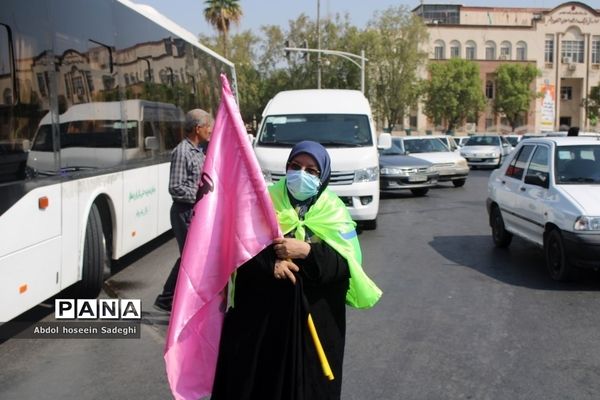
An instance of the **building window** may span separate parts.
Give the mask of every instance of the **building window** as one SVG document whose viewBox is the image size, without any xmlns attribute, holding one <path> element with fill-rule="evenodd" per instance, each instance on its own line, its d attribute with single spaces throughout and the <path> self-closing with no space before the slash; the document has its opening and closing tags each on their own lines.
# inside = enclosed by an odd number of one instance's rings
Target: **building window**
<svg viewBox="0 0 600 400">
<path fill-rule="evenodd" d="M 9 105 L 13 104 L 12 95 L 12 91 L 10 88 L 6 88 L 3 93 L 3 100 L 5 105 Z"/>
<path fill-rule="evenodd" d="M 460 13 L 459 6 L 455 5 L 435 4 L 425 4 L 420 6 L 416 12 L 416 14 L 422 16 L 427 23 L 444 24 L 460 24 Z"/>
<path fill-rule="evenodd" d="M 443 41 L 439 40 L 437 40 L 434 44 L 434 59 L 444 59 L 445 57 L 445 46 Z"/>
<path fill-rule="evenodd" d="M 511 58 L 511 46 L 510 42 L 505 41 L 501 43 L 500 50 L 500 56 L 499 58 L 503 60 L 510 60 Z"/>
<path fill-rule="evenodd" d="M 485 126 L 486 130 L 490 129 L 493 125 L 494 124 L 494 120 L 491 118 L 486 118 L 485 121 Z"/>
<path fill-rule="evenodd" d="M 494 42 L 488 41 L 485 46 L 485 59 L 488 60 L 495 60 L 496 58 L 496 46 Z"/>
<path fill-rule="evenodd" d="M 564 100 L 572 100 L 572 87 L 568 86 L 562 86 L 561 89 L 561 99 Z"/>
<path fill-rule="evenodd" d="M 486 83 L 485 94 L 487 99 L 493 99 L 494 97 L 494 86 L 493 81 L 489 81 L 489 79 Z"/>
<path fill-rule="evenodd" d="M 452 41 L 450 44 L 450 58 L 460 58 L 461 54 L 460 55 L 461 51 L 460 44 L 458 41 Z"/>
<path fill-rule="evenodd" d="M 564 58 L 570 58 L 571 62 L 576 63 L 583 63 L 584 57 L 584 40 L 562 40 L 561 57 Z"/>
<path fill-rule="evenodd" d="M 47 96 L 46 89 L 46 84 L 43 73 L 37 73 L 37 80 L 39 91 L 41 95 L 41 96 L 45 97 Z"/>
<path fill-rule="evenodd" d="M 546 63 L 553 63 L 554 61 L 554 39 L 552 35 L 548 35 L 546 36 L 545 45 L 545 52 L 544 59 Z"/>
<path fill-rule="evenodd" d="M 469 40 L 466 44 L 465 49 L 465 58 L 469 60 L 475 60 L 476 58 L 476 46 L 474 42 Z"/>
<path fill-rule="evenodd" d="M 521 41 L 517 43 L 516 52 L 516 59 L 520 61 L 523 61 L 527 59 L 527 48 L 526 43 L 525 43 Z"/>
<path fill-rule="evenodd" d="M 592 37 L 592 41 L 591 60 L 592 64 L 600 64 L 600 36 L 594 36 Z"/>
</svg>

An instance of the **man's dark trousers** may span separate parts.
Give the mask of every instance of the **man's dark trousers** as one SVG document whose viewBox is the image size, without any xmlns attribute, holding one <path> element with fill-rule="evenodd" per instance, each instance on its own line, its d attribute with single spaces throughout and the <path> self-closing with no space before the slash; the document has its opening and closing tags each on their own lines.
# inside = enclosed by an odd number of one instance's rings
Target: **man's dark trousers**
<svg viewBox="0 0 600 400">
<path fill-rule="evenodd" d="M 170 212 L 170 219 L 174 234 L 178 245 L 180 257 L 176 261 L 163 288 L 162 296 L 167 297 L 168 295 L 172 297 L 174 293 L 181 260 L 181 256 L 185 242 L 193 211 L 194 204 L 179 202 L 173 202 Z"/>
</svg>

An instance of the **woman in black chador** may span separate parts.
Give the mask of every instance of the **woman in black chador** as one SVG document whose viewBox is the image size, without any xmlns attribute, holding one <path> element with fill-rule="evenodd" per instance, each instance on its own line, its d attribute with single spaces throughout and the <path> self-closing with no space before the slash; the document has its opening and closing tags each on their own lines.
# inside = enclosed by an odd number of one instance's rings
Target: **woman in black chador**
<svg viewBox="0 0 600 400">
<path fill-rule="evenodd" d="M 327 189 L 331 171 L 329 155 L 324 147 L 316 142 L 299 142 L 292 150 L 286 165 L 286 177 L 269 189 L 284 236 L 238 269 L 235 279 L 233 307 L 227 311 L 222 333 L 212 400 L 319 400 L 340 399 L 345 338 L 345 302 L 358 307 L 371 307 L 382 294 L 363 272 L 360 263 L 360 250 L 352 221 L 346 208 L 339 198 Z M 328 362 L 333 373 L 333 379 L 326 377 L 307 323 L 308 312 L 311 316 Z"/>
</svg>

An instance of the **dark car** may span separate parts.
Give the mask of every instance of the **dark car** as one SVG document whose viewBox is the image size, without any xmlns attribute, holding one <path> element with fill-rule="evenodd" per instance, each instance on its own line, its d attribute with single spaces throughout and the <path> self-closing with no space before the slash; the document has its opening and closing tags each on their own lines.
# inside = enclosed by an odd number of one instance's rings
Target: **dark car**
<svg viewBox="0 0 600 400">
<path fill-rule="evenodd" d="M 429 189 L 437 184 L 439 174 L 431 168 L 432 163 L 418 158 L 407 155 L 396 146 L 392 146 L 390 149 L 380 150 L 380 191 L 385 192 L 397 192 L 401 190 L 410 190 L 416 196 L 425 196 Z"/>
</svg>

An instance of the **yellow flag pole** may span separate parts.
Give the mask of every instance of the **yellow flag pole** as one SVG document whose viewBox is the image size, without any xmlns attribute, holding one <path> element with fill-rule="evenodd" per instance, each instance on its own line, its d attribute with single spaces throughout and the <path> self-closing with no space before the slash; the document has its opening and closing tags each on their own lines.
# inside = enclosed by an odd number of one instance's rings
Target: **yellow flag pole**
<svg viewBox="0 0 600 400">
<path fill-rule="evenodd" d="M 308 326 L 314 343 L 324 374 L 330 381 L 334 380 L 334 376 L 318 336 L 316 330 L 311 314 L 309 312 L 308 317 Z"/>
</svg>

